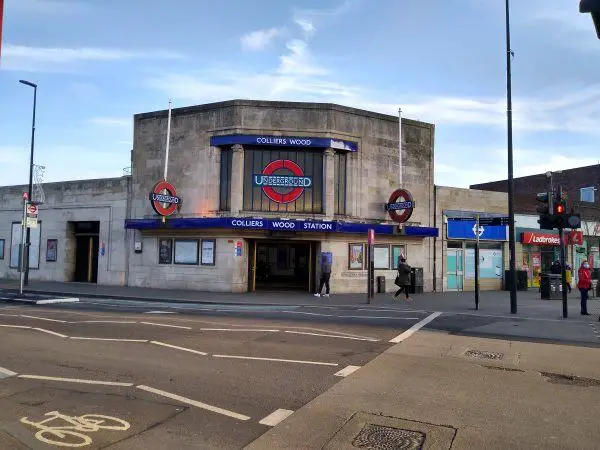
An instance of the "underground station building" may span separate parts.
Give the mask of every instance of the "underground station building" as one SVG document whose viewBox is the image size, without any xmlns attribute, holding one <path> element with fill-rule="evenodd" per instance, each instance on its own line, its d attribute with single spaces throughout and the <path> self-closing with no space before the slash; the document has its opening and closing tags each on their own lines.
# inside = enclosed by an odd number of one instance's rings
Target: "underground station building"
<svg viewBox="0 0 600 450">
<path fill-rule="evenodd" d="M 167 170 L 165 175 L 168 110 L 135 115 L 130 174 L 117 178 L 44 184 L 45 200 L 39 208 L 37 228 L 31 228 L 30 279 L 227 292 L 243 292 L 268 289 L 316 292 L 323 258 L 332 262 L 331 293 L 367 292 L 367 236 L 374 238 L 373 257 L 376 276 L 385 276 L 387 292 L 394 291 L 395 270 L 400 254 L 424 275 L 416 281 L 426 292 L 445 287 L 442 241 L 438 238 L 443 227 L 442 211 L 435 202 L 434 167 L 434 125 L 403 118 L 399 128 L 399 117 L 330 104 L 236 100 L 172 109 Z M 24 186 L 0 187 L 0 278 L 17 278 Z"/>
</svg>

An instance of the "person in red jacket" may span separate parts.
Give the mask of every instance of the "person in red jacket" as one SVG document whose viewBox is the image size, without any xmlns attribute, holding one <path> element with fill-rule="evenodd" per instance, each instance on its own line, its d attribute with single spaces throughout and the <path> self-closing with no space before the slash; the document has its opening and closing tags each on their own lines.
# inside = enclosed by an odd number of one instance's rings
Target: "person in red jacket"
<svg viewBox="0 0 600 450">
<path fill-rule="evenodd" d="M 591 272 L 587 261 L 583 261 L 578 271 L 578 282 L 577 286 L 580 291 L 581 295 L 581 315 L 589 315 L 587 310 L 588 292 L 591 287 Z"/>
</svg>

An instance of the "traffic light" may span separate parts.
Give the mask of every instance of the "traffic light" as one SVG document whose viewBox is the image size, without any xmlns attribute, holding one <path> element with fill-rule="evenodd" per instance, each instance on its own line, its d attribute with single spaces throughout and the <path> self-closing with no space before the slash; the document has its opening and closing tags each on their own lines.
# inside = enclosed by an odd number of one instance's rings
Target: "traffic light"
<svg viewBox="0 0 600 450">
<path fill-rule="evenodd" d="M 581 13 L 591 13 L 592 18 L 595 26 L 598 38 L 600 39 L 600 0 L 581 0 L 579 8 Z"/>
<path fill-rule="evenodd" d="M 538 222 L 540 225 L 540 229 L 551 230 L 555 228 L 553 212 L 553 196 L 551 192 L 545 192 L 539 193 L 536 196 L 537 201 L 543 203 L 536 208 L 539 214 L 539 218 Z"/>
</svg>

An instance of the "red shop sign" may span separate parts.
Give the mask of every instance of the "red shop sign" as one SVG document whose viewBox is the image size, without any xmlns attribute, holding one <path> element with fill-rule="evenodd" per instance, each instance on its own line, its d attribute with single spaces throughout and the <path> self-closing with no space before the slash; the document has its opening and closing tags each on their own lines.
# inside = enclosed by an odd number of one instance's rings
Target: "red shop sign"
<svg viewBox="0 0 600 450">
<path fill-rule="evenodd" d="M 565 243 L 568 245 L 583 245 L 583 232 L 581 231 L 576 231 L 574 230 L 569 232 L 569 233 L 565 235 Z"/>
<path fill-rule="evenodd" d="M 560 246 L 560 239 L 558 235 L 545 233 L 531 232 L 523 232 L 521 242 L 524 244 L 532 245 L 553 246 Z"/>
</svg>

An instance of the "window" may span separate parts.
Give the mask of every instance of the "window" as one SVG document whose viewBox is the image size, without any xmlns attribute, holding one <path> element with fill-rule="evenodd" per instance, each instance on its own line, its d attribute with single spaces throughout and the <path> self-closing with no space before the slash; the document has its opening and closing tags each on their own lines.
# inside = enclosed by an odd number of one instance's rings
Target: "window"
<svg viewBox="0 0 600 450">
<path fill-rule="evenodd" d="M 158 242 L 159 260 L 159 264 L 172 264 L 173 256 L 173 239 L 168 239 L 160 238 Z"/>
<path fill-rule="evenodd" d="M 41 222 L 38 222 L 38 227 L 30 229 L 29 269 L 39 269 L 40 244 Z M 20 221 L 12 224 L 12 228 L 10 256 L 10 268 L 18 268 L 20 257 L 20 246 L 22 242 L 21 225 Z"/>
<path fill-rule="evenodd" d="M 231 149 L 221 149 L 220 172 L 220 210 L 227 211 L 231 210 L 231 182 L 232 160 L 232 153 Z"/>
<path fill-rule="evenodd" d="M 347 154 L 336 152 L 334 158 L 334 213 L 340 215 L 346 215 L 346 180 Z"/>
<path fill-rule="evenodd" d="M 349 244 L 349 262 L 348 266 L 349 270 L 362 270 L 364 266 L 365 260 L 364 248 L 364 244 L 360 243 L 361 244 Z"/>
<path fill-rule="evenodd" d="M 402 256 L 406 257 L 406 246 L 404 245 L 392 245 L 392 269 L 396 270 L 398 268 L 399 262 L 400 257 Z"/>
<path fill-rule="evenodd" d="M 5 241 L 4 239 L 0 239 L 0 260 L 2 260 L 4 259 L 5 247 Z"/>
<path fill-rule="evenodd" d="M 184 239 L 176 239 L 174 247 L 174 263 L 184 265 L 198 265 L 199 253 L 199 249 L 198 240 Z"/>
<path fill-rule="evenodd" d="M 594 203 L 595 201 L 595 188 L 593 187 L 586 187 L 580 189 L 580 201 Z"/>
<path fill-rule="evenodd" d="M 374 264 L 374 269 L 386 270 L 390 268 L 390 245 L 375 245 L 373 250 L 374 254 L 373 256 Z"/>
<path fill-rule="evenodd" d="M 215 253 L 216 241 L 213 239 L 202 239 L 201 256 L 201 265 L 215 265 Z"/>
</svg>

